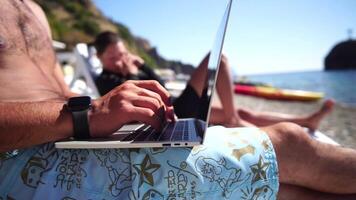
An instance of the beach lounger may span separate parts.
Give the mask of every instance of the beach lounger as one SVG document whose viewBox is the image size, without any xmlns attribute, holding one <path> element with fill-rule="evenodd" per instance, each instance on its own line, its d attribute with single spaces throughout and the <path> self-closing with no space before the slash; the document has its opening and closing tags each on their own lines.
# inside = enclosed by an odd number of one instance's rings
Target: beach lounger
<svg viewBox="0 0 356 200">
<path fill-rule="evenodd" d="M 309 132 L 312 137 L 313 138 L 321 142 L 330 144 L 335 145 L 341 145 L 335 141 L 331 138 L 327 136 L 321 132 L 317 130 L 313 132 L 310 132 L 309 129 L 305 128 L 306 131 Z"/>
<path fill-rule="evenodd" d="M 81 94 L 90 96 L 94 98 L 100 97 L 100 95 L 94 81 L 96 73 L 95 70 L 94 66 L 89 62 L 89 50 L 87 45 L 83 43 L 80 43 L 75 46 L 73 53 L 74 54 L 76 58 L 76 62 L 73 79 L 69 86 L 73 91 Z"/>
</svg>

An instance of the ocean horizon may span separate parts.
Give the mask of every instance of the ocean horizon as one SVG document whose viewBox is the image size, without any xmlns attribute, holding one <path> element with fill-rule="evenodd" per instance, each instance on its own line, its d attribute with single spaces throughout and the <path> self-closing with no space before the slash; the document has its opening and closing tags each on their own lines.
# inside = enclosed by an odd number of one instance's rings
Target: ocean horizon
<svg viewBox="0 0 356 200">
<path fill-rule="evenodd" d="M 331 98 L 338 102 L 346 105 L 356 107 L 356 70 L 340 70 L 338 71 L 312 71 L 302 72 L 280 73 L 267 74 L 249 75 L 245 75 L 242 77 L 246 77 L 248 81 L 256 82 L 260 82 L 271 85 L 275 87 L 286 89 L 303 90 L 313 91 L 318 92 L 323 92 L 325 95 L 324 99 Z"/>
</svg>

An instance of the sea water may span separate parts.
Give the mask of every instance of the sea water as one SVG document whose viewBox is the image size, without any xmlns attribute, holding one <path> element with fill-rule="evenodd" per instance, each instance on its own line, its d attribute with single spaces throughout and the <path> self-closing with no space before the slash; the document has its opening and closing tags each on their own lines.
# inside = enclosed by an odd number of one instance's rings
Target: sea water
<svg viewBox="0 0 356 200">
<path fill-rule="evenodd" d="M 332 98 L 337 101 L 341 103 L 353 106 L 356 106 L 356 70 L 343 70 L 339 71 L 315 71 L 305 72 L 285 73 L 277 74 L 255 75 L 250 75 L 246 78 L 251 81 L 261 82 L 273 85 L 272 86 L 286 89 L 307 90 L 311 91 L 322 92 L 325 94 L 325 98 Z"/>
</svg>

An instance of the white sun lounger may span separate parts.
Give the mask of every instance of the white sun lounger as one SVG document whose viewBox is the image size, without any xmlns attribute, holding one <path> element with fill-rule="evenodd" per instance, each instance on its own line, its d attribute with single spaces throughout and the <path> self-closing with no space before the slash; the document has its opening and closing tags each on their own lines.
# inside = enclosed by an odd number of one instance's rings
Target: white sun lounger
<svg viewBox="0 0 356 200">
<path fill-rule="evenodd" d="M 90 63 L 89 58 L 89 50 L 87 45 L 83 43 L 80 43 L 75 46 L 73 53 L 75 56 L 76 60 L 76 64 L 75 66 L 73 79 L 69 86 L 70 87 L 72 91 L 85 95 L 91 96 L 92 98 L 96 98 L 100 96 L 100 95 L 94 81 L 94 68 Z"/>
<path fill-rule="evenodd" d="M 321 142 L 330 144 L 335 145 L 341 145 L 335 141 L 331 138 L 327 136 L 321 132 L 319 131 L 310 132 L 308 131 L 311 135 L 312 137 L 313 138 Z"/>
</svg>

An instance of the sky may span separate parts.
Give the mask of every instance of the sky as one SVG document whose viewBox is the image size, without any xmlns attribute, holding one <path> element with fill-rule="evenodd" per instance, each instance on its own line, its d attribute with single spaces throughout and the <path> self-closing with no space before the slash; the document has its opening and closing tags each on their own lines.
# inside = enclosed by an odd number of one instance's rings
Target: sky
<svg viewBox="0 0 356 200">
<path fill-rule="evenodd" d="M 354 30 L 352 38 L 356 39 L 356 0 L 233 0 L 232 8 L 223 51 L 229 59 L 230 64 L 235 74 L 242 75 L 302 71 L 314 71 L 323 69 L 324 58 L 334 45 L 349 38 L 348 29 Z M 228 0 L 94 0 L 94 2 L 105 15 L 127 26 L 134 35 L 148 39 L 152 46 L 157 47 L 159 54 L 168 59 L 180 60 L 186 63 L 197 65 L 212 46 L 216 33 L 227 4 Z"/>
</svg>

